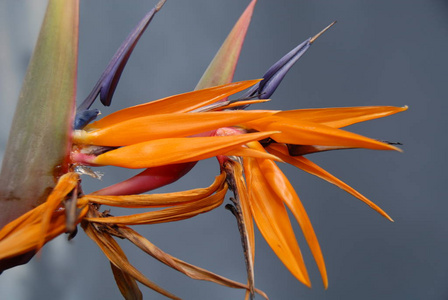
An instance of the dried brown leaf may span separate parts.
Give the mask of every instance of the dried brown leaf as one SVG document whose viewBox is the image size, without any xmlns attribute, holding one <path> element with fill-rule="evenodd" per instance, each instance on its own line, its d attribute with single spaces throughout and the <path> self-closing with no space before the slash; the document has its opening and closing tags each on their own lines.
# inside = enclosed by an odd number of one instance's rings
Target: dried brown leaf
<svg viewBox="0 0 448 300">
<path fill-rule="evenodd" d="M 145 277 L 143 274 L 130 264 L 125 254 L 121 248 L 111 235 L 103 231 L 98 231 L 93 224 L 87 222 L 83 222 L 83 228 L 88 236 L 98 245 L 109 260 L 113 264 L 119 269 L 151 289 L 169 298 L 174 299 L 181 299 L 176 296 L 163 289 Z"/>
<path fill-rule="evenodd" d="M 143 299 L 142 294 L 137 284 L 135 279 L 127 273 L 123 271 L 117 267 L 112 263 L 110 263 L 113 274 L 118 287 L 121 293 L 126 300 L 139 300 Z"/>
<path fill-rule="evenodd" d="M 166 253 L 129 227 L 123 226 L 124 227 L 119 227 L 118 232 L 123 236 L 142 250 L 161 262 L 193 279 L 213 282 L 228 287 L 249 290 L 248 286 L 238 282 L 229 279 L 183 261 Z M 268 299 L 267 295 L 262 291 L 258 289 L 254 291 L 266 299 Z"/>
<path fill-rule="evenodd" d="M 254 289 L 255 285 L 254 280 L 254 266 L 255 244 L 253 218 L 249 203 L 247 189 L 244 179 L 243 168 L 240 161 L 229 160 L 222 165 L 227 174 L 227 180 L 234 194 L 234 198 L 231 199 L 234 205 L 230 207 L 231 212 L 233 213 L 237 220 L 238 227 L 240 234 L 245 260 L 249 289 L 246 293 L 246 299 L 253 299 L 254 295 Z"/>
</svg>

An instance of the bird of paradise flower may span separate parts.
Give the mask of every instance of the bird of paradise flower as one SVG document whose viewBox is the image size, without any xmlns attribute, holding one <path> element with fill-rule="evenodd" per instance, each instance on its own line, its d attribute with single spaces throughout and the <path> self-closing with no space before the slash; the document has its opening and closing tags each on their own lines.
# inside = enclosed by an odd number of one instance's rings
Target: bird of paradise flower
<svg viewBox="0 0 448 300">
<path fill-rule="evenodd" d="M 335 185 L 356 197 L 388 219 L 392 220 L 384 211 L 364 196 L 305 157 L 308 154 L 340 149 L 361 148 L 380 150 L 400 150 L 393 145 L 346 131 L 341 128 L 357 123 L 398 113 L 408 108 L 384 106 L 308 109 L 285 111 L 261 110 L 244 110 L 252 104 L 268 101 L 290 68 L 333 23 L 315 36 L 306 40 L 273 65 L 260 80 L 251 80 L 232 83 L 233 74 L 256 1 L 253 0 L 239 19 L 194 91 L 169 97 L 117 111 L 96 121 L 99 111 L 90 107 L 98 96 L 104 105 L 109 105 L 125 65 L 143 32 L 165 1 L 161 1 L 144 17 L 119 48 L 90 94 L 78 108 L 71 133 L 68 137 L 71 145 L 65 169 L 57 174 L 58 180 L 45 202 L 5 225 L 0 232 L 0 266 L 4 269 L 18 264 L 17 259 L 25 256 L 27 260 L 47 242 L 64 232 L 69 232 L 72 238 L 79 223 L 90 238 L 95 241 L 108 258 L 119 289 L 126 299 L 142 298 L 136 280 L 171 299 L 179 299 L 149 280 L 130 264 L 114 237 L 127 239 L 151 256 L 194 279 L 207 280 L 230 287 L 246 289 L 246 298 L 252 298 L 256 292 L 267 298 L 263 292 L 255 288 L 254 271 L 255 247 L 254 221 L 264 238 L 281 261 L 296 278 L 307 286 L 311 285 L 305 264 L 293 231 L 287 209 L 289 209 L 300 226 L 320 271 L 324 286 L 328 286 L 327 274 L 321 249 L 305 209 L 291 184 L 276 163 L 288 163 Z M 232 203 L 225 206 L 236 216 L 244 252 L 248 279 L 247 284 L 241 284 L 175 258 L 155 246 L 128 226 L 179 221 L 207 212 L 221 205 L 229 188 L 233 192 Z M 175 181 L 186 174 L 198 161 L 216 156 L 222 172 L 209 187 L 167 194 L 140 194 Z M 88 167 L 106 165 L 145 170 L 132 178 L 89 194 L 84 194 L 81 185 L 80 174 L 99 175 Z M 135 208 L 159 208 L 163 209 L 123 216 L 112 216 L 108 211 L 100 212 L 101 205 Z M 244 95 L 235 100 L 228 100 L 232 95 L 245 90 Z"/>
</svg>

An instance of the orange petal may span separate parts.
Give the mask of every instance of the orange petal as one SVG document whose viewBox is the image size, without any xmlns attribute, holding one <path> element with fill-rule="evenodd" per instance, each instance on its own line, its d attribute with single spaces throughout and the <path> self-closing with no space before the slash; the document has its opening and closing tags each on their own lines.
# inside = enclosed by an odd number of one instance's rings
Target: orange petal
<svg viewBox="0 0 448 300">
<path fill-rule="evenodd" d="M 126 120 L 150 115 L 172 113 L 178 113 L 191 111 L 198 108 L 215 102 L 246 89 L 260 81 L 261 80 L 250 80 L 246 81 L 242 81 L 186 93 L 172 96 L 147 103 L 127 108 L 111 114 L 87 126 L 86 129 L 100 128 Z"/>
<path fill-rule="evenodd" d="M 244 168 L 246 176 L 250 204 L 253 215 L 258 228 L 267 242 L 282 262 L 297 279 L 306 285 L 310 287 L 311 285 L 304 261 L 289 220 L 288 214 L 281 199 L 277 196 L 266 181 L 255 159 L 248 158 L 244 160 Z"/>
<path fill-rule="evenodd" d="M 0 231 L 0 240 L 2 240 L 6 237 L 22 229 L 31 224 L 40 222 L 42 215 L 46 209 L 47 205 L 44 201 L 44 203 L 29 211 L 18 218 L 5 225 Z"/>
<path fill-rule="evenodd" d="M 18 218 L 4 226 L 0 232 L 0 259 L 19 255 L 33 250 L 40 249 L 44 243 L 65 232 L 66 230 L 66 219 L 65 212 L 55 210 L 68 193 L 77 185 L 79 175 L 75 173 L 67 173 L 61 177 L 46 201 L 42 204 Z M 77 203 L 77 208 L 82 208 L 81 212 L 74 221 L 75 224 L 79 223 L 83 217 L 87 212 L 87 207 L 83 207 L 86 203 Z"/>
<path fill-rule="evenodd" d="M 319 243 L 306 211 L 294 189 L 287 178 L 279 168 L 273 161 L 265 159 L 257 159 L 261 174 L 262 174 L 274 193 L 287 205 L 295 217 L 301 228 L 307 242 L 318 266 L 323 282 L 325 288 L 328 288 L 328 279 L 324 260 Z M 264 148 L 258 143 L 258 147 L 261 151 Z"/>
<path fill-rule="evenodd" d="M 127 146 L 104 153 L 93 159 L 90 163 L 101 165 L 111 165 L 128 168 L 147 168 L 170 164 L 187 162 L 192 161 L 197 161 L 226 153 L 232 149 L 248 142 L 265 138 L 276 132 L 262 132 L 256 133 L 244 134 L 235 136 L 209 137 L 173 138 L 161 139 Z"/>
<path fill-rule="evenodd" d="M 43 237 L 41 232 L 42 224 L 39 222 L 35 222 L 17 230 L 15 230 L 5 237 L 0 242 L 0 259 L 16 256 L 32 250 L 40 249 L 42 242 L 42 238 L 47 241 L 52 239 L 54 237 L 65 232 L 65 216 L 59 212 L 58 214 L 53 216 L 51 225 Z"/>
<path fill-rule="evenodd" d="M 301 120 L 318 123 L 335 128 L 339 128 L 365 121 L 388 116 L 400 112 L 407 110 L 407 106 L 403 107 L 383 106 L 368 106 L 364 107 L 353 107 L 333 108 L 311 109 L 304 109 L 285 111 L 278 113 L 277 116 L 288 118 Z"/>
<path fill-rule="evenodd" d="M 0 260 L 6 258 L 16 256 L 37 249 L 41 243 L 42 217 L 42 212 L 46 210 L 47 203 L 43 203 L 38 207 L 29 212 L 27 220 L 29 221 L 20 224 L 22 225 L 17 227 L 6 225 L 2 230 L 0 236 L 3 236 L 0 239 Z M 45 233 L 44 240 L 46 243 L 67 230 L 65 225 L 66 219 L 64 211 L 57 211 L 52 214 L 48 229 Z M 87 213 L 88 207 L 84 206 L 78 216 L 77 222 L 80 222 L 83 217 Z M 7 234 L 2 234 L 6 227 Z M 11 227 L 15 227 L 10 232 Z"/>
<path fill-rule="evenodd" d="M 269 152 L 271 152 L 276 155 L 280 157 L 286 162 L 299 168 L 309 173 L 319 177 L 335 185 L 359 199 L 365 203 L 380 214 L 391 221 L 393 221 L 391 217 L 378 206 L 360 193 L 342 181 L 337 178 L 314 163 L 307 159 L 301 156 L 293 157 L 289 156 L 286 147 L 282 147 L 281 145 L 275 145 L 273 144 L 268 147 Z"/>
<path fill-rule="evenodd" d="M 402 151 L 391 145 L 353 133 L 312 122 L 280 117 L 275 115 L 262 119 L 248 122 L 248 126 L 259 131 L 277 130 L 282 132 L 271 136 L 277 142 L 282 143 L 304 145 L 341 146 L 372 149 L 379 150 L 393 150 Z"/>
<path fill-rule="evenodd" d="M 183 113 L 160 114 L 131 119 L 91 131 L 76 131 L 74 137 L 74 143 L 92 144 L 100 146 L 123 146 L 156 139 L 176 137 L 185 137 L 209 131 L 223 127 L 237 125 L 241 123 L 271 115 L 274 112 L 264 111 L 227 111 L 223 112 Z"/>
</svg>

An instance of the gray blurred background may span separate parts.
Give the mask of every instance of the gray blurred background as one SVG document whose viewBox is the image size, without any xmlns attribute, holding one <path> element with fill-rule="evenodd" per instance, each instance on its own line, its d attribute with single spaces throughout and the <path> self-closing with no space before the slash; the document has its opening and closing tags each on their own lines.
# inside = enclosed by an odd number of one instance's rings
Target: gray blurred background
<svg viewBox="0 0 448 300">
<path fill-rule="evenodd" d="M 339 23 L 318 40 L 290 72 L 270 103 L 255 108 L 286 109 L 321 107 L 380 105 L 410 106 L 408 112 L 350 127 L 352 131 L 374 138 L 403 142 L 404 153 L 357 150 L 311 155 L 311 159 L 364 194 L 388 212 L 396 222 L 391 223 L 342 190 L 290 166 L 283 168 L 295 187 L 308 212 L 321 244 L 329 274 L 329 289 L 324 290 L 316 267 L 298 226 L 294 224 L 314 287 L 310 290 L 297 281 L 276 257 L 258 233 L 256 241 L 256 285 L 274 299 L 448 299 L 448 232 L 446 178 L 446 139 L 448 19 L 448 2 L 444 0 L 359 1 L 355 0 L 259 0 L 251 24 L 236 73 L 235 80 L 259 78 L 269 66 L 293 47 L 335 20 Z M 101 109 L 105 114 L 124 107 L 192 90 L 223 40 L 249 1 L 235 0 L 169 0 L 162 11 L 157 15 L 134 52 L 118 86 L 112 109 Z M 8 299 L 121 299 L 107 260 L 93 242 L 81 231 L 71 243 L 62 236 L 49 244 L 28 265 L 5 272 L 0 278 L 0 298 Z M 245 269 L 235 218 L 222 206 L 211 213 L 178 223 L 138 227 L 138 231 L 170 254 L 238 281 L 245 282 Z M 80 25 L 78 100 L 82 100 L 94 85 L 112 55 L 134 25 L 157 1 L 81 0 Z M 43 15 L 46 0 L 26 1 L 0 0 L 0 151 L 4 151 L 15 104 Z M 244 292 L 190 279 L 166 267 L 127 244 L 122 243 L 130 259 L 148 278 L 184 299 L 243 299 Z M 163 192 L 207 186 L 218 171 L 216 160 L 202 162 L 188 175 L 175 184 L 159 190 Z M 134 174 L 104 167 L 105 175 L 102 182 L 84 179 L 85 190 L 91 191 Z M 142 286 L 145 299 L 164 299 L 159 295 Z M 113 208 L 112 213 L 123 213 Z"/>
</svg>

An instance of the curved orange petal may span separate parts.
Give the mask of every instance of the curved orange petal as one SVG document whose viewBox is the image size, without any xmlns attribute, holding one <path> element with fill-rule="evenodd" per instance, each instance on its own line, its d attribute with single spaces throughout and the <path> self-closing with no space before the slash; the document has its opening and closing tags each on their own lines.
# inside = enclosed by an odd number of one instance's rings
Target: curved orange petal
<svg viewBox="0 0 448 300">
<path fill-rule="evenodd" d="M 147 168 L 170 164 L 201 160 L 226 153 L 232 149 L 248 142 L 265 138 L 275 132 L 262 132 L 260 133 L 253 133 L 234 136 L 199 137 L 181 138 L 171 138 L 155 140 L 123 147 L 102 154 L 92 159 L 91 163 L 99 165 L 111 165 L 128 168 Z"/>
<path fill-rule="evenodd" d="M 364 107 L 353 107 L 331 108 L 309 109 L 304 109 L 285 111 L 278 113 L 277 116 L 294 119 L 298 119 L 318 123 L 335 128 L 339 128 L 351 125 L 357 123 L 388 116 L 400 112 L 407 110 L 407 106 L 402 107 L 384 106 L 366 106 Z"/>
<path fill-rule="evenodd" d="M 267 111 L 227 111 L 223 112 L 183 113 L 160 114 L 130 119 L 111 125 L 90 131 L 76 131 L 74 137 L 74 143 L 92 144 L 100 146 L 123 146 L 157 139 L 175 137 L 185 137 L 220 128 L 235 125 L 252 120 L 268 116 L 274 113 Z"/>
<path fill-rule="evenodd" d="M 269 182 L 271 187 L 278 197 L 282 199 L 294 215 L 300 226 L 307 242 L 313 255 L 321 275 L 324 286 L 326 289 L 328 286 L 328 279 L 323 255 L 318 240 L 306 211 L 290 183 L 275 163 L 269 160 L 259 160 L 259 163 L 261 171 L 265 177 L 267 182 Z"/>
<path fill-rule="evenodd" d="M 38 223 L 47 207 L 46 202 L 29 211 L 18 218 L 5 225 L 0 231 L 0 240 L 2 240 L 6 237 L 24 228 L 29 225 L 34 223 Z"/>
<path fill-rule="evenodd" d="M 42 231 L 42 212 L 48 208 L 46 202 L 36 208 L 30 211 L 27 215 L 26 221 L 22 222 L 20 226 L 16 227 L 11 231 L 5 226 L 2 230 L 9 231 L 5 234 L 0 234 L 2 236 L 0 240 L 0 260 L 10 257 L 16 256 L 37 249 L 41 245 Z M 43 237 L 45 243 L 66 231 L 66 217 L 64 211 L 56 211 L 51 216 L 50 223 Z M 88 210 L 88 206 L 84 206 L 78 216 L 77 222 L 79 223 Z"/>
<path fill-rule="evenodd" d="M 312 122 L 280 117 L 275 115 L 262 119 L 248 122 L 248 126 L 259 131 L 277 130 L 282 132 L 271 136 L 277 142 L 282 143 L 304 145 L 341 146 L 381 150 L 394 150 L 401 151 L 400 149 L 391 145 L 369 138 L 353 133 Z"/>
<path fill-rule="evenodd" d="M 253 216 L 260 231 L 267 242 L 278 257 L 293 275 L 300 281 L 310 288 L 311 284 L 301 252 L 296 240 L 286 209 L 282 201 L 271 188 L 269 184 L 264 177 L 255 159 L 248 158 L 244 160 L 244 166 L 249 196 L 249 201 Z"/>
<path fill-rule="evenodd" d="M 259 79 L 232 83 L 205 89 L 190 92 L 176 95 L 124 109 L 111 114 L 87 126 L 86 129 L 91 128 L 100 128 L 106 126 L 129 119 L 151 115 L 169 113 L 178 113 L 191 111 L 198 108 L 215 102 L 246 89 L 260 81 Z"/>
<path fill-rule="evenodd" d="M 359 199 L 365 203 L 380 214 L 392 222 L 394 220 L 378 206 L 363 195 L 342 181 L 320 167 L 314 163 L 304 157 L 300 156 L 294 157 L 289 156 L 286 148 L 281 145 L 275 145 L 273 144 L 268 147 L 268 151 L 282 158 L 286 162 L 299 168 L 311 174 L 319 177 L 335 185 Z"/>
<path fill-rule="evenodd" d="M 10 235 L 18 234 L 19 233 L 25 236 L 29 236 L 25 231 L 33 231 L 40 227 L 40 231 L 33 234 L 36 239 L 37 237 L 36 247 L 37 249 L 41 248 L 46 239 L 47 231 L 52 229 L 53 216 L 57 207 L 67 194 L 76 186 L 79 176 L 78 174 L 72 172 L 64 175 L 60 178 L 56 186 L 48 197 L 47 201 L 4 226 L 0 231 L 0 240 L 2 241 Z M 84 202 L 81 206 L 85 206 Z"/>
<path fill-rule="evenodd" d="M 328 287 L 328 279 L 324 260 L 318 240 L 306 211 L 294 189 L 287 178 L 276 164 L 272 160 L 264 159 L 256 159 L 258 163 L 261 173 L 273 191 L 277 196 L 280 199 L 287 205 L 295 217 L 301 228 L 307 242 L 314 257 L 322 278 L 325 289 Z M 263 148 L 259 143 L 252 142 L 250 147 L 258 148 L 261 152 Z"/>
</svg>

